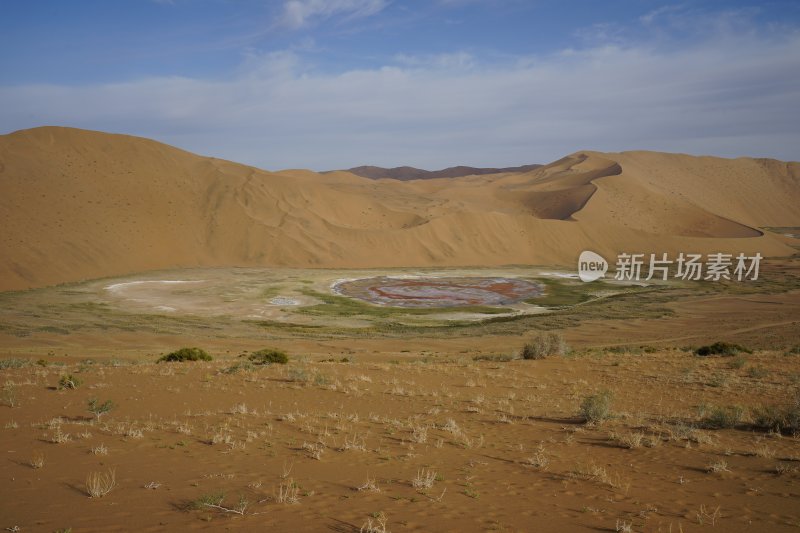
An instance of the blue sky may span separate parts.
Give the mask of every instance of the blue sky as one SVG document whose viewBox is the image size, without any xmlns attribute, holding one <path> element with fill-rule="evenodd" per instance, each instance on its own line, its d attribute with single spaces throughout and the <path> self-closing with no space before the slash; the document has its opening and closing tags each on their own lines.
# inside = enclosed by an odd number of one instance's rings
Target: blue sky
<svg viewBox="0 0 800 533">
<path fill-rule="evenodd" d="M 653 0 L 562 1 L 532 0 L 152 0 L 78 1 L 10 0 L 2 4 L 3 31 L 0 35 L 0 133 L 42 125 L 62 125 L 146 136 L 196 152 L 269 168 L 344 168 L 360 164 L 409 165 L 432 169 L 453 165 L 502 166 L 551 161 L 581 149 L 612 151 L 647 149 L 733 157 L 744 155 L 800 160 L 800 3 L 794 0 L 665 2 Z"/>
</svg>

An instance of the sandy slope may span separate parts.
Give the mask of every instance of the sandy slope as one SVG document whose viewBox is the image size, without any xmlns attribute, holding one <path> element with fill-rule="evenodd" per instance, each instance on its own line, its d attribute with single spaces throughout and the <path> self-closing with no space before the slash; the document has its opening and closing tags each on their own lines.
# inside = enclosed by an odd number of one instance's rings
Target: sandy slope
<svg viewBox="0 0 800 533">
<path fill-rule="evenodd" d="M 790 254 L 794 251 L 771 234 L 762 235 L 756 228 L 766 226 L 800 226 L 800 164 L 742 158 L 736 160 L 645 152 L 609 154 L 582 151 L 531 172 L 405 182 L 366 179 L 346 172 L 319 174 L 308 171 L 269 172 L 221 160 L 201 157 L 146 139 L 49 126 L 0 136 L 0 290 L 18 289 L 152 269 L 197 266 L 373 267 L 446 265 L 573 264 L 581 250 L 589 248 L 611 257 L 620 251 L 645 252 L 756 252 L 769 256 Z"/>
</svg>

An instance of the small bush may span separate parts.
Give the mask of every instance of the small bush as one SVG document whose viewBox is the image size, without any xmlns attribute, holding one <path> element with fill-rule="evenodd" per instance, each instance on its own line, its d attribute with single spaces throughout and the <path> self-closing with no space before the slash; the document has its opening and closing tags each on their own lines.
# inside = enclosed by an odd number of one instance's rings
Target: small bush
<svg viewBox="0 0 800 533">
<path fill-rule="evenodd" d="M 695 355 L 702 356 L 718 355 L 725 356 L 735 356 L 742 352 L 748 353 L 752 353 L 751 351 L 737 344 L 718 341 L 710 345 L 702 346 L 694 351 Z"/>
<path fill-rule="evenodd" d="M 66 375 L 62 375 L 59 380 L 58 389 L 77 389 L 82 383 L 82 381 L 71 374 Z"/>
<path fill-rule="evenodd" d="M 196 347 L 190 348 L 182 348 L 163 356 L 156 361 L 159 362 L 172 362 L 195 361 L 201 360 L 204 361 L 211 361 L 212 357 L 204 350 Z"/>
<path fill-rule="evenodd" d="M 533 338 L 530 342 L 526 343 L 523 348 L 521 354 L 523 359 L 530 360 L 543 359 L 549 356 L 558 355 L 565 356 L 568 350 L 568 346 L 560 333 L 542 333 Z"/>
<path fill-rule="evenodd" d="M 240 362 L 233 365 L 222 370 L 221 372 L 225 374 L 235 374 L 241 372 L 250 372 L 255 370 L 255 366 L 249 362 Z"/>
<path fill-rule="evenodd" d="M 709 429 L 726 429 L 733 428 L 743 420 L 744 410 L 741 406 L 722 406 L 718 407 L 711 407 L 702 421 L 702 427 Z"/>
<path fill-rule="evenodd" d="M 274 349 L 263 349 L 252 353 L 248 356 L 248 360 L 255 364 L 261 365 L 276 364 L 287 364 L 289 360 L 288 355 L 282 351 Z"/>
<path fill-rule="evenodd" d="M 99 402 L 97 398 L 90 398 L 87 403 L 87 410 L 96 416 L 95 417 L 99 422 L 101 416 L 109 412 L 114 408 L 114 404 L 111 400 L 107 400 L 101 404 Z"/>
<path fill-rule="evenodd" d="M 580 408 L 580 415 L 586 423 L 598 423 L 611 418 L 611 410 L 612 392 L 605 390 L 593 395 L 588 396 L 583 399 Z"/>
</svg>

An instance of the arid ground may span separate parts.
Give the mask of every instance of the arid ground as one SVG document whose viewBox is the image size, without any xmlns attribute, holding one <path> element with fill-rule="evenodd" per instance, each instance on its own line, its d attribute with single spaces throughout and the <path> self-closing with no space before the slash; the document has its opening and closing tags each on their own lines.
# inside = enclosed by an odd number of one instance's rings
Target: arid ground
<svg viewBox="0 0 800 533">
<path fill-rule="evenodd" d="M 544 267 L 529 272 L 546 287 L 533 312 L 485 307 L 449 316 L 456 308 L 415 310 L 379 307 L 323 291 L 347 271 L 213 270 L 159 272 L 0 295 L 3 391 L 1 526 L 28 531 L 155 531 L 165 530 L 384 531 L 788 531 L 800 528 L 800 441 L 790 433 L 765 426 L 765 407 L 791 408 L 800 385 L 800 263 L 788 258 L 765 263 L 761 283 L 628 285 L 583 284 Z M 517 358 L 525 342 L 547 332 L 560 332 L 572 348 L 567 355 L 527 361 Z M 159 356 L 183 346 L 200 346 L 215 356 L 212 362 L 155 363 Z M 753 352 L 729 356 L 695 356 L 693 348 L 718 340 L 739 343 Z M 246 355 L 268 346 L 288 352 L 289 364 L 254 365 Z M 90 475 L 101 485 L 113 474 L 113 487 L 105 496 L 89 497 Z M 587 423 L 586 405 L 607 400 L 608 414 Z M 458 270 L 454 274 L 519 275 L 524 269 Z M 111 410 L 97 417 L 87 407 L 91 399 L 113 402 Z"/>
<path fill-rule="evenodd" d="M 647 152 L 577 152 L 549 164 L 422 180 L 370 179 L 353 172 L 266 171 L 186 152 L 145 139 L 64 128 L 39 128 L 0 136 L 0 446 L 0 527 L 12 531 L 327 531 L 372 533 L 506 531 L 796 531 L 800 517 L 800 163 L 763 159 L 727 159 Z M 583 249 L 611 258 L 621 252 L 762 254 L 758 280 L 648 281 L 578 281 L 575 261 Z M 160 358 L 192 346 L 182 353 L 201 360 L 159 363 Z M 714 355 L 696 353 L 718 341 Z"/>
</svg>

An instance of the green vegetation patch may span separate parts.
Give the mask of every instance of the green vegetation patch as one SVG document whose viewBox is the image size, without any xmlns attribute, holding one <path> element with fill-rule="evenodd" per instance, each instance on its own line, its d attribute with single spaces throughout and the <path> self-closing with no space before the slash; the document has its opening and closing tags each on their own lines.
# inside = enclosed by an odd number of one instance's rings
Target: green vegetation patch
<svg viewBox="0 0 800 533">
<path fill-rule="evenodd" d="M 156 361 L 159 362 L 173 362 L 196 361 L 211 361 L 212 357 L 203 349 L 195 347 L 183 348 L 163 356 Z"/>
</svg>

